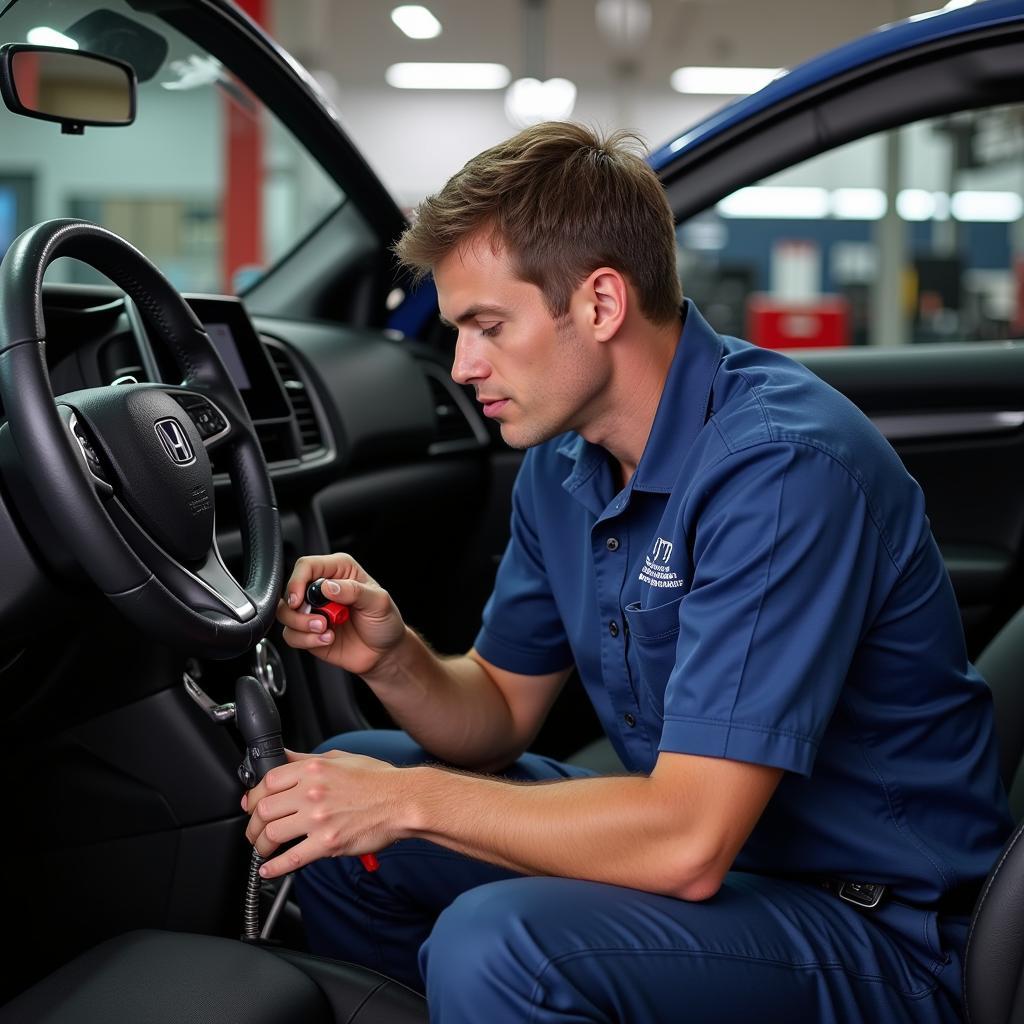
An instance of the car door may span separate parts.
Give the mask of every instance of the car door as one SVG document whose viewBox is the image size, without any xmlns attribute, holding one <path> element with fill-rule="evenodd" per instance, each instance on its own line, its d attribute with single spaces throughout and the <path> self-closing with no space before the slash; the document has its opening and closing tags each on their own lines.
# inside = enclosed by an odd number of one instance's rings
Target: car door
<svg viewBox="0 0 1024 1024">
<path fill-rule="evenodd" d="M 747 113 L 725 112 L 654 155 L 679 222 L 679 264 L 684 288 L 719 330 L 787 350 L 861 407 L 887 436 L 925 492 L 931 525 L 946 561 L 959 602 L 972 656 L 1024 601 L 1024 347 L 1024 231 L 1021 220 L 1024 179 L 1024 83 L 1019 74 L 1024 47 L 1020 16 L 1007 21 L 1008 4 L 990 5 L 987 16 L 940 15 L 929 25 L 904 24 L 896 41 L 879 32 L 870 47 L 861 41 L 794 73 L 798 83 L 777 83 L 778 101 L 746 101 Z"/>
</svg>

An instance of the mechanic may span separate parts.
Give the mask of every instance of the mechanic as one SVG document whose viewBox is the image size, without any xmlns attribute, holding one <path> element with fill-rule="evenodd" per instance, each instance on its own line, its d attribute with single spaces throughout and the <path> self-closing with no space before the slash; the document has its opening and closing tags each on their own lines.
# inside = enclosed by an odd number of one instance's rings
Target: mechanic
<svg viewBox="0 0 1024 1024">
<path fill-rule="evenodd" d="M 404 731 L 368 731 L 336 737 L 315 754 L 295 754 L 248 795 L 249 837 L 262 855 L 300 838 L 262 868 L 267 878 L 292 871 L 312 950 L 369 966 L 426 992 L 432 1020 L 444 1022 L 958 1021 L 961 963 L 972 902 L 1012 825 L 998 773 L 990 693 L 968 660 L 955 597 L 925 515 L 923 495 L 890 446 L 851 403 L 790 358 L 715 333 L 679 289 L 673 219 L 659 182 L 622 133 L 605 139 L 578 125 L 538 125 L 474 158 L 423 206 L 396 248 L 405 265 L 434 276 L 442 314 L 458 331 L 452 378 L 470 386 L 511 447 L 527 449 L 514 491 L 510 539 L 472 651 L 442 659 L 406 626 L 387 592 L 345 553 L 299 559 L 279 611 L 287 642 L 363 678 Z M 606 777 L 525 752 L 574 665 L 628 774 Z M 301 610 L 306 584 L 319 577 L 352 617 L 335 630 Z M 380 870 L 368 872 L 355 854 L 378 853 Z"/>
</svg>

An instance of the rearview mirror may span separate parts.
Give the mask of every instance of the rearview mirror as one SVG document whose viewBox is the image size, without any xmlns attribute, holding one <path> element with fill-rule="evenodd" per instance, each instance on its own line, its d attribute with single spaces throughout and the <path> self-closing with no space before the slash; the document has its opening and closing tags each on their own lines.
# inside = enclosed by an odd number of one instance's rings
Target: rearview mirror
<svg viewBox="0 0 1024 1024">
<path fill-rule="evenodd" d="M 131 65 L 116 59 L 64 48 L 17 44 L 0 46 L 0 92 L 7 107 L 13 112 L 30 117 L 59 123 L 63 133 L 81 134 L 85 126 L 123 126 L 134 122 L 136 106 L 136 77 Z"/>
</svg>

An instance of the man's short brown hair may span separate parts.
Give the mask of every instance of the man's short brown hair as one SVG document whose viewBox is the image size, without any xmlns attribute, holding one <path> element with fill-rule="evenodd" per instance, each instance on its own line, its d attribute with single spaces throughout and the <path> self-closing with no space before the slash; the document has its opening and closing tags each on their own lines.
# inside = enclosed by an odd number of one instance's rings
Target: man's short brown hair
<svg viewBox="0 0 1024 1024">
<path fill-rule="evenodd" d="M 505 247 L 518 277 L 541 288 L 553 317 L 565 316 L 572 293 L 593 270 L 606 265 L 625 274 L 636 290 L 641 313 L 651 322 L 661 324 L 678 317 L 682 296 L 676 269 L 674 222 L 665 193 L 653 172 L 633 148 L 642 142 L 630 132 L 618 131 L 604 138 L 578 123 L 546 122 L 525 130 L 470 160 L 439 192 L 420 203 L 417 218 L 395 245 L 396 256 L 421 279 L 451 251 L 480 230 L 491 231 L 491 245 Z"/>
</svg>

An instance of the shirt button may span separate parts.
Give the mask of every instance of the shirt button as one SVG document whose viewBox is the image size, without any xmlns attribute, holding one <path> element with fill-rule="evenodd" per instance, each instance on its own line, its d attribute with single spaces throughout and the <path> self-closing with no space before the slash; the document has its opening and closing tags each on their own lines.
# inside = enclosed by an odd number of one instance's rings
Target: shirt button
<svg viewBox="0 0 1024 1024">
<path fill-rule="evenodd" d="M 629 713 L 624 713 L 623 719 L 626 725 L 631 728 L 635 726 L 636 720 L 633 714 Z"/>
<path fill-rule="evenodd" d="M 618 636 L 619 632 L 619 628 L 617 623 L 615 620 L 611 620 L 609 624 L 609 630 L 610 634 L 613 638 Z"/>
<path fill-rule="evenodd" d="M 614 537 L 607 538 L 606 545 L 607 549 L 611 551 L 616 551 L 619 547 L 619 543 L 618 539 Z"/>
</svg>

